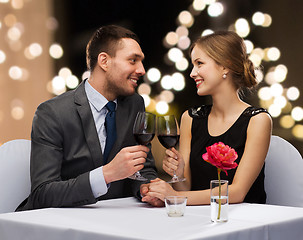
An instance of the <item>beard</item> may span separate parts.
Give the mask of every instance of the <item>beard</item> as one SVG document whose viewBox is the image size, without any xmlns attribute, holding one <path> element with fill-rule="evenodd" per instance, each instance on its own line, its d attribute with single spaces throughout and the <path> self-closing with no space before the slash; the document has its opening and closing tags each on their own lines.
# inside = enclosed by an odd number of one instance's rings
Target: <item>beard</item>
<svg viewBox="0 0 303 240">
<path fill-rule="evenodd" d="M 109 73 L 107 77 L 106 87 L 107 91 L 114 94 L 118 97 L 119 96 L 129 96 L 134 94 L 136 89 L 127 82 L 130 81 L 130 76 L 126 77 L 120 76 L 114 76 L 114 75 Z M 124 80 L 121 80 L 122 79 Z"/>
</svg>

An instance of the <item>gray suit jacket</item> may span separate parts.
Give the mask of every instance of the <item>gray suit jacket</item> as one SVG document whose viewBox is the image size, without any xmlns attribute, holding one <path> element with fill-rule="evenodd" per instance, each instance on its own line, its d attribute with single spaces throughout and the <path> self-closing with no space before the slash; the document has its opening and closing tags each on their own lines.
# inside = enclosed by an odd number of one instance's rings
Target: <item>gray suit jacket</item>
<svg viewBox="0 0 303 240">
<path fill-rule="evenodd" d="M 17 209 L 17 211 L 48 207 L 71 207 L 95 203 L 97 200 L 133 196 L 139 196 L 139 188 L 142 182 L 126 179 L 110 183 L 108 193 L 98 199 L 94 198 L 90 185 L 88 172 L 103 165 L 103 157 L 93 117 L 85 91 L 83 81 L 75 90 L 64 93 L 39 105 L 35 114 L 33 121 L 31 137 L 32 141 L 31 156 L 31 181 L 32 187 L 30 195 Z M 109 155 L 108 162 L 124 147 L 136 145 L 132 132 L 134 121 L 138 111 L 144 111 L 144 102 L 142 96 L 135 94 L 131 96 L 118 98 L 118 102 L 116 114 L 117 139 Z M 150 152 L 148 158 L 151 159 L 146 161 L 144 169 L 140 171 L 142 175 L 150 179 L 154 179 L 157 175 L 153 158 Z"/>
</svg>

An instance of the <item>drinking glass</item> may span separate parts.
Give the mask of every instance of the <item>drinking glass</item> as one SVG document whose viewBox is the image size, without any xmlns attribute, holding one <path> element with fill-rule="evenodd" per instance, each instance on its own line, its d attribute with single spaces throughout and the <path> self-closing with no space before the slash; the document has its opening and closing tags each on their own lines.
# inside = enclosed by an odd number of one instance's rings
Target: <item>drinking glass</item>
<svg viewBox="0 0 303 240">
<path fill-rule="evenodd" d="M 148 145 L 152 140 L 154 138 L 156 125 L 156 117 L 154 114 L 147 112 L 138 112 L 135 121 L 133 129 L 133 133 L 136 140 L 140 145 Z M 142 181 L 145 181 L 149 179 L 147 179 L 141 175 L 139 171 L 137 171 L 137 172 L 130 176 L 129 177 L 129 178 Z"/>
<path fill-rule="evenodd" d="M 181 196 L 168 196 L 166 197 L 165 198 L 165 206 L 169 217 L 182 217 L 184 214 L 187 202 L 187 197 Z"/>
<path fill-rule="evenodd" d="M 168 149 L 176 146 L 179 140 L 180 135 L 179 131 L 179 127 L 176 119 L 174 115 L 168 115 L 164 116 L 159 116 L 157 120 L 157 135 L 160 142 L 164 147 Z M 174 183 L 184 181 L 187 179 L 183 178 L 179 178 L 174 171 L 174 174 L 172 178 L 168 183 Z"/>
</svg>

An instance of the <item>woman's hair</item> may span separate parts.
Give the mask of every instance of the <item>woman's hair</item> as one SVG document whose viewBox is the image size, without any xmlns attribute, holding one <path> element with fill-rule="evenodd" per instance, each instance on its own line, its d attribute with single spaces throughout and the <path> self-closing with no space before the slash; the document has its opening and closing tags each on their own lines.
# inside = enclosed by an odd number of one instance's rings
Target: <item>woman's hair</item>
<svg viewBox="0 0 303 240">
<path fill-rule="evenodd" d="M 237 33 L 230 31 L 219 31 L 212 34 L 200 37 L 193 43 L 190 49 L 190 54 L 195 46 L 197 46 L 204 50 L 208 56 L 212 58 L 216 63 L 227 68 L 231 71 L 233 81 L 236 88 L 237 89 L 251 88 L 258 84 L 255 73 L 255 69 L 252 62 L 248 57 L 245 44 L 243 40 Z"/>
<path fill-rule="evenodd" d="M 121 38 L 129 38 L 133 39 L 139 43 L 139 39 L 136 34 L 129 30 L 123 27 L 114 25 L 109 25 L 101 27 L 95 31 L 88 43 L 86 49 L 86 58 L 87 66 L 88 70 L 92 71 L 95 67 L 98 59 L 98 55 L 102 52 L 105 52 L 111 56 L 115 56 L 118 47 L 121 47 Z"/>
</svg>

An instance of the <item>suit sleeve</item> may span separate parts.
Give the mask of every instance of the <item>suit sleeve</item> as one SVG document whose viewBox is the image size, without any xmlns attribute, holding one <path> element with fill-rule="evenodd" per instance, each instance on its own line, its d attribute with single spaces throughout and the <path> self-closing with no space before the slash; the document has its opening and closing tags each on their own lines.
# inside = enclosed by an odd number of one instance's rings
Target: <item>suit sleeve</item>
<svg viewBox="0 0 303 240">
<path fill-rule="evenodd" d="M 33 120 L 32 131 L 31 165 L 30 167 L 32 188 L 31 193 L 22 210 L 50 207 L 70 207 L 83 205 L 97 202 L 92 193 L 89 181 L 89 172 L 86 172 L 74 178 L 66 180 L 62 180 L 61 175 L 61 169 L 64 157 L 63 150 L 63 130 L 60 121 L 60 117 L 56 115 L 56 111 L 53 110 L 49 104 L 45 103 L 39 106 L 36 112 Z"/>
</svg>

